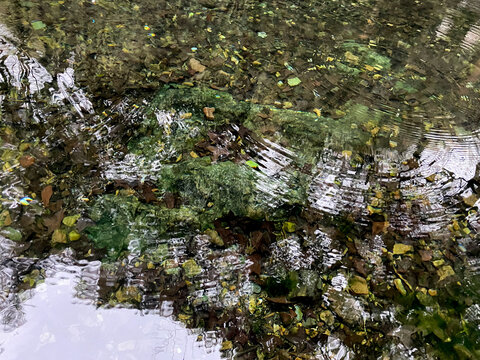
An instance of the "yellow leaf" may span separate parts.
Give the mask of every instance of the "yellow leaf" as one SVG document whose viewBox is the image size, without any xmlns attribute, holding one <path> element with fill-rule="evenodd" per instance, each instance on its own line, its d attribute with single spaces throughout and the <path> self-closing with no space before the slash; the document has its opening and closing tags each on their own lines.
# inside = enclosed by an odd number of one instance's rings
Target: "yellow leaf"
<svg viewBox="0 0 480 360">
<path fill-rule="evenodd" d="M 69 227 L 70 227 L 74 226 L 76 222 L 80 217 L 79 213 L 78 215 L 68 216 L 63 219 L 63 224 Z"/>
<path fill-rule="evenodd" d="M 455 275 L 455 273 L 453 269 L 450 265 L 445 265 L 447 266 L 444 266 L 437 271 L 437 273 L 439 277 L 439 281 L 441 281 L 448 277 Z"/>
<path fill-rule="evenodd" d="M 81 236 L 77 231 L 73 230 L 74 231 L 71 231 L 68 235 L 70 241 L 74 241 L 79 240 Z"/>
<path fill-rule="evenodd" d="M 352 153 L 352 151 L 348 150 L 343 150 L 342 152 L 342 156 L 346 158 L 347 158 L 351 157 Z"/>
<path fill-rule="evenodd" d="M 66 234 L 62 231 L 64 230 L 57 229 L 53 232 L 52 237 L 52 243 L 67 243 L 67 241 Z"/>
<path fill-rule="evenodd" d="M 395 279 L 394 280 L 394 284 L 397 289 L 401 294 L 405 296 L 407 293 L 406 289 L 405 289 L 401 280 L 402 279 L 397 278 Z"/>
<path fill-rule="evenodd" d="M 286 232 L 295 232 L 296 228 L 296 224 L 291 222 L 285 222 L 282 227 L 282 229 Z"/>
<path fill-rule="evenodd" d="M 405 254 L 405 253 L 413 251 L 413 246 L 399 243 L 395 243 L 393 249 L 393 253 L 394 255 L 398 255 Z"/>
<path fill-rule="evenodd" d="M 232 342 L 227 340 L 228 341 L 224 341 L 222 344 L 220 351 L 224 351 L 229 350 L 233 348 L 233 346 Z"/>
<path fill-rule="evenodd" d="M 346 60 L 354 64 L 358 64 L 359 58 L 359 57 L 355 55 L 348 51 L 345 54 L 345 56 Z"/>
</svg>

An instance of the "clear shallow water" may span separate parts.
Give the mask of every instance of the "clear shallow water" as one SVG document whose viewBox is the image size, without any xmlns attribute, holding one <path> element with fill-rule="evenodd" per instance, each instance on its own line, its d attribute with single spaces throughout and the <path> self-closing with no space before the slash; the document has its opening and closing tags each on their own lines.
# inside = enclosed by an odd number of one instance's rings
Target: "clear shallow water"
<svg viewBox="0 0 480 360">
<path fill-rule="evenodd" d="M 399 358 L 477 358 L 479 337 L 478 202 L 479 195 L 478 160 L 478 4 L 474 2 L 387 2 L 379 1 L 287 2 L 219 1 L 138 3 L 99 1 L 19 2 L 2 2 L 1 12 L 5 14 L 1 30 L 1 242 L 2 355 L 16 357 L 27 343 L 50 356 L 81 348 L 82 358 L 203 358 Z M 18 203 L 24 195 L 34 198 L 30 206 Z"/>
</svg>

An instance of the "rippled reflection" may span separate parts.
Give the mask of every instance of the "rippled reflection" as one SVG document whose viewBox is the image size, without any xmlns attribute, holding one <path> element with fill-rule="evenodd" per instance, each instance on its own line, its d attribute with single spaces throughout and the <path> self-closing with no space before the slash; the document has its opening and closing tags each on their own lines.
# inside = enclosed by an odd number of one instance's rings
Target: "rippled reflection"
<svg viewBox="0 0 480 360">
<path fill-rule="evenodd" d="M 144 358 L 159 359 L 182 359 L 186 358 L 207 359 L 219 359 L 219 345 L 215 340 L 215 334 L 186 330 L 184 325 L 172 320 L 168 302 L 162 304 L 162 309 L 142 311 L 130 309 L 96 309 L 90 297 L 97 292 L 100 262 L 66 265 L 65 260 L 52 258 L 45 261 L 47 279 L 15 304 L 9 304 L 8 308 L 2 310 L 2 323 L 6 332 L 0 335 L 0 353 L 5 359 L 67 357 L 73 359 L 140 359 Z M 213 336 L 213 341 L 208 339 Z"/>
</svg>

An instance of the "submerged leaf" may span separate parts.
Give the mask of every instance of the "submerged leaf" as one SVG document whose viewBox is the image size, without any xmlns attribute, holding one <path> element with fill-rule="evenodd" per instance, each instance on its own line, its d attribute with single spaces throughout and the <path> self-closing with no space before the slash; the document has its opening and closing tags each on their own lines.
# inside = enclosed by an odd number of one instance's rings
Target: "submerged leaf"
<svg viewBox="0 0 480 360">
<path fill-rule="evenodd" d="M 34 30 L 38 30 L 42 29 L 46 27 L 46 24 L 41 21 L 37 20 L 39 21 L 33 21 L 31 24 Z"/>
<path fill-rule="evenodd" d="M 394 255 L 398 255 L 405 254 L 405 253 L 413 251 L 413 246 L 400 243 L 395 243 L 393 249 L 393 253 Z"/>
<path fill-rule="evenodd" d="M 185 271 L 185 276 L 189 277 L 193 277 L 200 274 L 202 272 L 202 268 L 192 259 L 188 259 L 190 260 L 185 261 L 182 265 Z"/>
<path fill-rule="evenodd" d="M 53 189 L 51 185 L 48 185 L 42 190 L 41 195 L 42 201 L 45 207 L 49 205 L 49 202 L 51 197 L 53 193 Z"/>
<path fill-rule="evenodd" d="M 74 226 L 76 222 L 80 217 L 80 215 L 75 215 L 71 216 L 68 216 L 63 219 L 63 224 L 69 227 L 70 227 Z"/>
<path fill-rule="evenodd" d="M 256 169 L 260 166 L 257 163 L 251 160 L 249 160 L 244 163 L 254 169 Z"/>
<path fill-rule="evenodd" d="M 298 85 L 302 82 L 301 81 L 298 77 L 293 77 L 295 78 L 289 78 L 287 81 L 288 85 L 291 87 L 293 87 Z"/>
</svg>

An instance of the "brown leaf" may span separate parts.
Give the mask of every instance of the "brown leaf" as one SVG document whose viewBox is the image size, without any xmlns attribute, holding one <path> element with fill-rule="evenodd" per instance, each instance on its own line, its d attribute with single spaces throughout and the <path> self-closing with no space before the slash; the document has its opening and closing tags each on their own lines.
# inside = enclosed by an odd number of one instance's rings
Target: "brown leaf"
<svg viewBox="0 0 480 360">
<path fill-rule="evenodd" d="M 164 200 L 166 205 L 168 209 L 173 209 L 175 206 L 175 198 L 173 194 L 168 192 L 164 194 L 163 200 Z"/>
<path fill-rule="evenodd" d="M 420 255 L 422 259 L 422 261 L 428 261 L 432 260 L 433 255 L 433 251 L 431 250 L 418 250 L 418 252 Z"/>
<path fill-rule="evenodd" d="M 201 62 L 194 58 L 191 58 L 189 61 L 189 66 L 193 73 L 198 72 L 202 73 L 201 72 L 205 71 L 206 67 L 200 63 Z"/>
<path fill-rule="evenodd" d="M 362 259 L 354 259 L 353 262 L 354 267 L 356 271 L 365 277 L 367 276 L 367 273 L 365 267 L 365 261 Z"/>
<path fill-rule="evenodd" d="M 281 304 L 290 304 L 293 303 L 289 301 L 285 298 L 287 297 L 267 297 L 267 300 L 274 303 Z"/>
<path fill-rule="evenodd" d="M 51 185 L 48 185 L 42 190 L 41 195 L 42 201 L 45 207 L 46 207 L 49 205 L 50 199 L 53 193 L 53 189 Z"/>
<path fill-rule="evenodd" d="M 60 210 L 52 216 L 43 219 L 43 222 L 46 227 L 47 225 L 48 230 L 48 234 L 52 233 L 55 230 L 59 228 L 63 219 L 64 215 L 64 211 Z"/>
<path fill-rule="evenodd" d="M 259 275 L 261 274 L 261 256 L 258 254 L 253 254 L 248 257 L 249 262 L 248 269 L 250 272 L 251 273 Z"/>
<path fill-rule="evenodd" d="M 372 234 L 375 235 L 376 235 L 383 232 L 388 228 L 389 224 L 389 222 L 373 222 L 372 229 Z"/>
<path fill-rule="evenodd" d="M 143 187 L 142 192 L 143 190 L 143 196 L 146 202 L 149 203 L 157 200 L 157 199 L 153 191 L 151 186 L 147 184 L 146 183 Z"/>
<path fill-rule="evenodd" d="M 214 114 L 215 108 L 211 107 L 204 107 L 203 110 L 205 117 L 209 120 L 213 120 L 214 118 Z"/>
<path fill-rule="evenodd" d="M 34 164 L 35 160 L 35 158 L 31 156 L 27 155 L 23 155 L 19 160 L 20 165 L 25 168 L 26 168 Z"/>
</svg>

